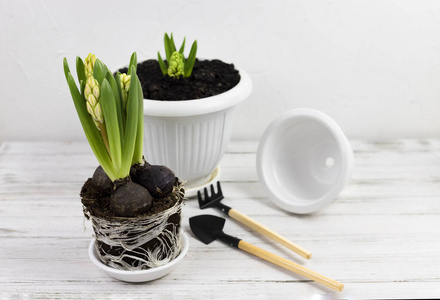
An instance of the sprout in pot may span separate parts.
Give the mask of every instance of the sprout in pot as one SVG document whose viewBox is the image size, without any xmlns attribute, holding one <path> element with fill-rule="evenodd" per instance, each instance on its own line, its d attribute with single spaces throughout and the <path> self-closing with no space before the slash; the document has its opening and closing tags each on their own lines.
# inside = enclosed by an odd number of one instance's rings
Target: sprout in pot
<svg viewBox="0 0 440 300">
<path fill-rule="evenodd" d="M 181 247 L 180 232 L 181 211 L 184 193 L 181 182 L 168 167 L 150 165 L 143 159 L 143 99 L 141 87 L 136 71 L 137 63 L 136 53 L 133 54 L 126 74 L 117 73 L 114 77 L 104 63 L 91 54 L 83 61 L 78 57 L 76 61 L 76 67 L 79 84 L 79 90 L 71 73 L 66 59 L 64 59 L 64 72 L 79 118 L 88 141 L 100 165 L 82 187 L 81 194 L 85 215 L 91 219 L 97 242 L 96 248 L 102 261 L 112 267 L 125 270 L 140 270 L 163 265 L 179 255 Z"/>
<path fill-rule="evenodd" d="M 184 51 L 186 38 L 185 38 L 178 52 L 174 42 L 174 39 L 172 33 L 170 38 L 165 32 L 164 41 L 165 47 L 166 57 L 168 64 L 164 62 L 159 51 L 158 54 L 158 61 L 163 75 L 169 75 L 167 76 L 179 78 L 179 76 L 188 77 L 191 75 L 194 65 L 196 59 L 197 47 L 197 41 L 193 42 L 189 55 L 186 60 L 184 56 Z"/>
<path fill-rule="evenodd" d="M 198 46 L 194 40 L 187 58 L 184 53 L 186 37 L 177 51 L 177 49 L 172 32 L 169 36 L 166 32 L 164 36 L 165 60 L 161 56 L 160 51 L 157 52 L 157 59 L 152 59 L 146 60 L 140 63 L 137 68 L 137 72 L 142 87 L 144 99 L 174 101 L 200 99 L 223 93 L 235 87 L 240 82 L 240 74 L 235 68 L 233 64 L 227 64 L 217 59 L 211 60 L 200 60 L 196 58 Z M 120 72 L 126 72 L 128 68 L 122 68 Z"/>
</svg>

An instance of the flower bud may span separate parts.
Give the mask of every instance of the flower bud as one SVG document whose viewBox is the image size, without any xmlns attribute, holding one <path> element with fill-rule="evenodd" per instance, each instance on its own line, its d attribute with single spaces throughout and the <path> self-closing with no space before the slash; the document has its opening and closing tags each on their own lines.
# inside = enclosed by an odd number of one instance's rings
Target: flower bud
<svg viewBox="0 0 440 300">
<path fill-rule="evenodd" d="M 93 107 L 95 107 L 98 103 L 98 102 L 94 95 L 93 94 L 89 94 L 87 99 L 87 103 L 88 103 Z"/>
<path fill-rule="evenodd" d="M 99 127 L 99 125 L 96 121 L 103 123 L 102 111 L 99 103 L 100 99 L 100 88 L 99 84 L 93 75 L 89 75 L 87 79 L 86 84 L 84 90 L 84 97 L 87 102 L 87 109 L 89 113 L 92 117 L 95 122 L 95 126 Z"/>
<path fill-rule="evenodd" d="M 100 97 L 100 89 L 98 85 L 97 85 L 93 87 L 93 94 L 96 99 L 99 99 Z"/>
<path fill-rule="evenodd" d="M 89 53 L 85 60 L 84 61 L 84 68 L 86 77 L 93 75 L 93 68 L 96 60 L 96 56 L 90 53 Z"/>
<path fill-rule="evenodd" d="M 182 54 L 181 53 L 176 51 L 171 56 L 168 69 L 168 75 L 172 77 L 177 77 L 181 75 L 183 76 L 184 74 L 184 58 Z"/>
<path fill-rule="evenodd" d="M 91 115 L 93 119 L 96 119 L 93 107 L 91 106 L 90 102 L 86 102 L 87 110 L 90 115 Z"/>
<path fill-rule="evenodd" d="M 99 87 L 97 80 L 92 76 L 94 75 L 92 75 L 88 77 L 87 82 L 86 84 L 90 86 L 92 90 L 95 86 L 97 86 L 98 85 Z"/>
<path fill-rule="evenodd" d="M 130 85 L 131 79 L 131 75 L 128 75 L 124 73 L 122 73 L 120 77 L 121 90 L 121 94 L 123 103 L 123 108 L 125 109 L 126 107 Z"/>
<path fill-rule="evenodd" d="M 88 65 L 85 67 L 86 77 L 90 77 L 89 76 L 93 75 L 93 69 L 92 65 L 88 64 L 90 65 Z"/>
<path fill-rule="evenodd" d="M 86 84 L 84 90 L 84 97 L 86 101 L 88 97 L 92 92 L 90 85 Z"/>
<path fill-rule="evenodd" d="M 101 107 L 102 106 L 98 103 L 95 108 L 94 111 L 97 121 L 99 121 L 101 124 L 104 123 L 103 115 Z"/>
<path fill-rule="evenodd" d="M 131 79 L 131 75 L 128 75 L 124 73 L 122 73 L 121 76 L 121 88 L 125 90 L 127 93 L 129 90 Z"/>
</svg>

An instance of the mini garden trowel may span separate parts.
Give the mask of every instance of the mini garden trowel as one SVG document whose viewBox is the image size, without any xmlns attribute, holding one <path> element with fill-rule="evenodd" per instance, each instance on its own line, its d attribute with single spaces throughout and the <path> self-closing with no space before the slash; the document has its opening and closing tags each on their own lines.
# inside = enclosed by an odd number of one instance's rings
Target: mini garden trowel
<svg viewBox="0 0 440 300">
<path fill-rule="evenodd" d="M 240 249 L 290 271 L 305 277 L 334 290 L 341 292 L 344 288 L 343 284 L 339 282 L 324 276 L 306 268 L 298 264 L 283 258 L 244 241 L 236 237 L 231 236 L 223 232 L 223 228 L 226 220 L 223 218 L 211 215 L 199 215 L 189 219 L 191 229 L 195 236 L 205 244 L 209 244 L 215 240 L 218 239 L 232 247 Z"/>
<path fill-rule="evenodd" d="M 221 189 L 220 182 L 217 182 L 217 193 L 215 193 L 213 184 L 210 186 L 211 196 L 209 196 L 207 188 L 204 189 L 204 195 L 203 199 L 200 191 L 198 191 L 198 196 L 199 208 L 204 209 L 210 207 L 214 207 L 219 209 L 225 214 L 248 227 L 255 230 L 261 234 L 267 237 L 291 250 L 305 258 L 309 260 L 312 256 L 312 253 L 270 229 L 247 216 L 232 208 L 221 203 L 221 200 L 224 198 Z"/>
</svg>

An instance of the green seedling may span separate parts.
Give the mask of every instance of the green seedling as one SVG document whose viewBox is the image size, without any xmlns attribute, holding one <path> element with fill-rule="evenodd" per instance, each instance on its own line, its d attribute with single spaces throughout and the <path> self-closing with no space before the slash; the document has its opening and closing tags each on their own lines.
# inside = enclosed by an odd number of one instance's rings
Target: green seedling
<svg viewBox="0 0 440 300">
<path fill-rule="evenodd" d="M 80 57 L 76 58 L 76 70 L 79 83 L 78 87 L 70 71 L 66 57 L 63 62 L 65 75 L 76 110 L 88 141 L 99 163 L 112 181 L 128 177 L 132 165 L 142 163 L 143 159 L 142 153 L 143 143 L 143 96 L 140 82 L 136 74 L 137 60 L 136 52 L 131 57 L 127 75 L 118 73 L 114 77 L 105 64 L 91 54 L 83 61 Z"/>
<path fill-rule="evenodd" d="M 164 38 L 164 42 L 166 57 L 166 63 L 162 58 L 158 50 L 158 60 L 162 73 L 171 77 L 178 78 L 181 76 L 184 77 L 189 77 L 192 72 L 196 58 L 197 46 L 197 41 L 193 42 L 189 55 L 186 60 L 184 56 L 184 51 L 186 38 L 185 37 L 181 46 L 178 52 L 175 45 L 172 33 L 169 37 L 167 33 L 165 33 Z"/>
</svg>

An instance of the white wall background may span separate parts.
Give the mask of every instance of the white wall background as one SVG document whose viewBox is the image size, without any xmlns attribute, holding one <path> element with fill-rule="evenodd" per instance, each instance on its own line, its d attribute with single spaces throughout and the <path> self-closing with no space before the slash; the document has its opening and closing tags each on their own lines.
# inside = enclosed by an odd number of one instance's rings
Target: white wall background
<svg viewBox="0 0 440 300">
<path fill-rule="evenodd" d="M 62 58 L 67 57 L 72 69 L 77 55 L 84 57 L 92 51 L 112 69 L 127 63 L 132 52 L 137 51 L 140 60 L 155 57 L 158 50 L 163 51 L 163 33 L 172 31 L 179 42 L 186 35 L 189 42 L 198 39 L 199 57 L 216 58 L 239 65 L 250 73 L 254 83 L 254 90 L 250 98 L 238 107 L 234 127 L 233 139 L 258 139 L 271 121 L 284 111 L 298 107 L 308 107 L 321 110 L 335 119 L 350 138 L 440 137 L 440 1 L 401 0 L 381 1 L 355 1 L 351 0 L 317 1 L 304 0 L 284 1 L 251 0 L 247 1 L 228 0 L 216 1 L 192 0 L 181 1 L 156 1 L 0 0 L 0 140 L 85 140 L 69 94 L 62 70 Z"/>
</svg>

